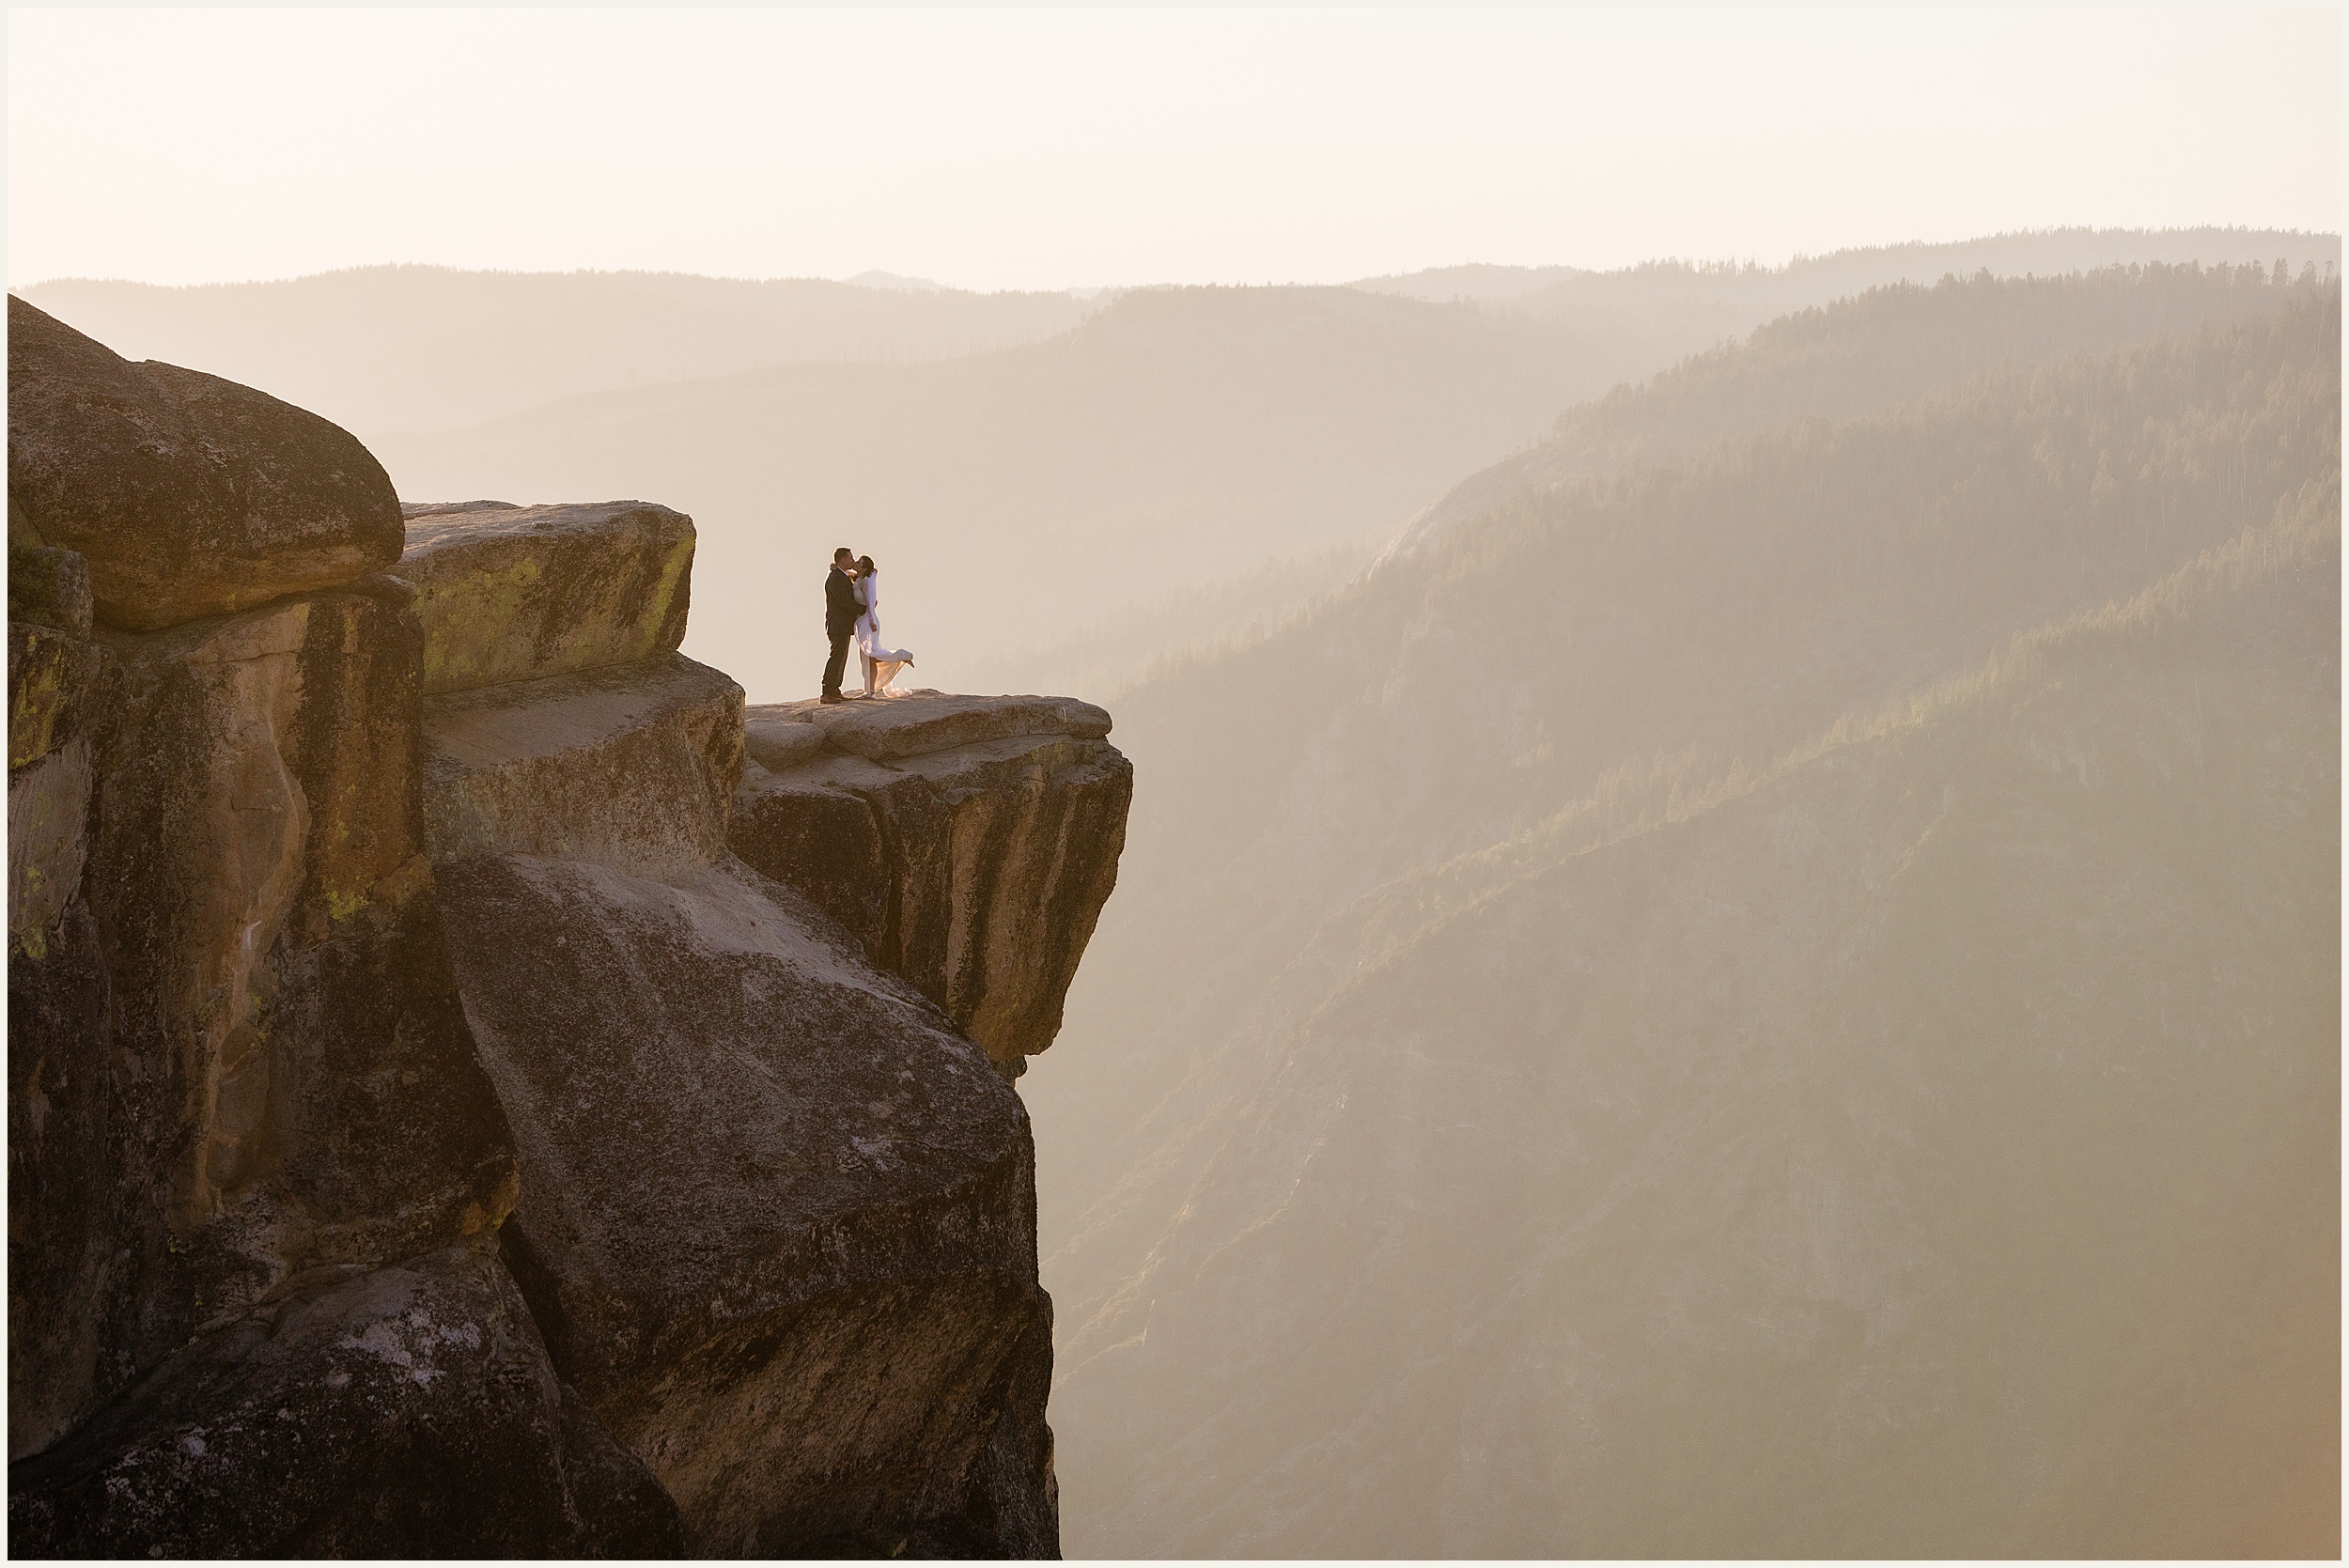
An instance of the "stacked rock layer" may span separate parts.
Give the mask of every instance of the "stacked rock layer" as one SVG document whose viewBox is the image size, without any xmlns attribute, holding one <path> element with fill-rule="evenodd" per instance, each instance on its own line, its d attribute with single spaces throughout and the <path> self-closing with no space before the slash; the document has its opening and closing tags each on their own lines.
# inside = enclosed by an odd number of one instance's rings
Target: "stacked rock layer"
<svg viewBox="0 0 2349 1568">
<path fill-rule="evenodd" d="M 1049 1434 L 1050 1302 L 1036 1282 L 1031 1134 L 1009 1076 L 1056 1031 L 1061 999 L 1113 877 L 1131 776 L 1097 710 L 1050 700 L 905 698 L 834 716 L 762 710 L 749 736 L 796 724 L 819 743 L 793 767 L 749 762 L 739 687 L 682 656 L 692 524 L 653 505 L 399 507 L 379 465 L 340 429 L 255 392 L 169 366 L 132 365 L 10 299 L 10 1530 L 28 1555 L 1054 1555 L 1058 1535 Z M 816 813 L 856 804 L 837 841 Z"/>
</svg>

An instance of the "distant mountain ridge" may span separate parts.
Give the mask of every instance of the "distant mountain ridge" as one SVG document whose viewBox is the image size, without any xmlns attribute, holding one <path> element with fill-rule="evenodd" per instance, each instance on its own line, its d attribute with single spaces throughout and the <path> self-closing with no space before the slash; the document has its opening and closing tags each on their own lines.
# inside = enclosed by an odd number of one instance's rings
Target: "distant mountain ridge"
<svg viewBox="0 0 2349 1568">
<path fill-rule="evenodd" d="M 2269 265 L 2281 258 L 2295 273 L 2307 262 L 2341 264 L 2340 236 L 2294 230 L 2204 226 L 2152 230 L 2080 227 L 2007 233 L 1952 242 L 1914 241 L 1795 256 L 1783 265 L 1664 258 L 1613 270 L 1466 264 L 1359 280 L 1354 287 L 1442 303 L 1457 300 L 1539 312 L 1563 308 L 1600 291 L 1625 298 L 1677 292 L 1688 303 L 1719 306 L 1738 299 L 1766 315 L 1897 282 L 1931 283 L 1945 275 L 1967 276 L 1984 270 L 2002 276 L 2055 275 L 2119 265 Z"/>
<path fill-rule="evenodd" d="M 428 266 L 381 266 L 266 283 L 173 287 L 96 280 L 60 280 L 20 290 L 25 299 L 132 359 L 156 358 L 250 383 L 341 423 L 370 444 L 390 434 L 463 427 L 581 394 L 724 376 L 786 363 L 909 364 L 983 353 L 1045 338 L 1076 326 L 1091 307 L 1065 292 L 974 294 L 903 280 L 893 286 L 806 279 L 754 281 L 651 272 L 493 273 Z"/>
<path fill-rule="evenodd" d="M 890 575 L 891 617 L 926 681 L 966 687 L 972 668 L 1146 598 L 1226 579 L 1287 556 L 1311 556 L 1388 532 L 1426 496 L 1546 428 L 1557 410 L 1644 357 L 1561 325 L 1507 323 L 1470 307 L 1433 305 L 1345 289 L 1130 289 L 1099 308 L 1076 330 L 1002 352 L 914 365 L 798 365 L 679 384 L 588 394 L 465 430 L 388 437 L 372 445 L 406 498 L 662 495 L 695 518 L 702 541 L 692 654 L 735 671 L 758 701 L 805 694 L 817 673 L 790 629 L 835 544 L 869 551 Z M 996 672 L 1017 690 L 1035 683 L 996 662 Z"/>
<path fill-rule="evenodd" d="M 241 380 L 336 420 L 371 445 L 384 435 L 455 429 L 583 393 L 711 378 L 793 363 L 910 364 L 1003 350 L 1066 332 L 1124 288 L 978 292 L 874 270 L 849 279 L 732 279 L 654 272 L 508 272 L 410 264 L 365 267 L 271 282 L 169 287 L 114 280 L 60 279 L 16 290 L 30 302 L 132 358 L 155 358 Z M 1643 374 L 1791 310 L 1899 280 L 1930 284 L 1947 272 L 2061 272 L 2130 262 L 2339 262 L 2339 237 L 2240 229 L 2076 230 L 1829 253 L 1779 267 L 1665 261 L 1610 271 L 1470 265 L 1361 281 L 1346 287 L 1435 303 L 1459 303 L 1562 322 L 1586 336 L 1604 335 L 1609 316 L 1631 324 L 1627 373 Z"/>
<path fill-rule="evenodd" d="M 1636 270 L 1544 313 L 1429 303 L 1346 288 L 1135 288 L 1116 295 L 1067 333 L 988 354 L 899 365 L 807 364 L 577 397 L 469 429 L 383 437 L 372 443 L 412 501 L 460 496 L 663 495 L 696 517 L 710 572 L 692 651 L 739 673 L 761 698 L 802 695 L 810 675 L 771 629 L 776 596 L 795 593 L 792 563 L 822 559 L 844 536 L 891 567 L 893 615 L 929 679 L 1022 690 L 1048 683 L 1097 696 L 1159 658 L 1282 618 L 1242 585 L 1277 564 L 1339 560 L 1346 551 L 1379 547 L 1452 485 L 1548 434 L 1559 412 L 1765 322 L 1790 289 L 1800 305 L 1825 303 L 1845 274 L 1814 267 L 1791 282 L 1776 273 Z M 1865 260 L 1870 276 L 1939 269 L 1952 253 L 1925 248 Z M 2044 241 L 1984 241 L 1963 259 L 2043 258 Z M 2101 235 L 2083 241 L 2134 253 L 2188 243 L 2174 237 Z M 1334 580 L 1299 579 L 1296 604 Z M 859 297 L 886 303 L 929 298 L 863 290 Z M 1716 307 L 1691 308 L 1688 289 L 1713 290 Z"/>
</svg>

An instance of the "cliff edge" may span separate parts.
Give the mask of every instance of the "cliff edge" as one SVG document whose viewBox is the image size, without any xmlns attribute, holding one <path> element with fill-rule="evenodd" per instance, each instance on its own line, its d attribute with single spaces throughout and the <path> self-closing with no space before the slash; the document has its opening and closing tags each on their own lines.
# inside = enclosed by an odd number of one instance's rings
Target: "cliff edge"
<svg viewBox="0 0 2349 1568">
<path fill-rule="evenodd" d="M 1061 1001 L 1114 876 L 1132 777 L 1100 710 L 1062 699 L 907 696 L 836 708 L 750 708 L 729 677 L 682 656 L 692 522 L 652 505 L 398 506 L 379 466 L 332 425 L 232 383 L 119 358 L 10 299 L 10 1531 L 23 1555 L 1057 1555 L 1050 1428 L 1050 1302 L 1036 1281 L 1033 1141 L 1012 1077 L 1057 1031 Z"/>
</svg>

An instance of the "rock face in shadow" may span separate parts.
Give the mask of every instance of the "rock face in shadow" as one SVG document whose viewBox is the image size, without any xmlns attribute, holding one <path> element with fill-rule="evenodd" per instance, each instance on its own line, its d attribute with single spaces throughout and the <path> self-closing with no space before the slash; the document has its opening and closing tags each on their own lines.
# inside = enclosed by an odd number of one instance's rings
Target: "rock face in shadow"
<svg viewBox="0 0 2349 1568">
<path fill-rule="evenodd" d="M 677 1499 L 693 1550 L 707 1554 L 1056 1554 L 1056 1503 L 1044 1407 L 1050 1369 L 1050 1302 L 1035 1280 L 1032 1146 L 1024 1109 L 982 1051 L 911 985 L 873 966 L 862 943 L 808 899 L 745 864 L 723 846 L 743 749 L 738 692 L 725 678 L 673 655 L 596 672 L 429 699 L 428 819 L 484 826 L 435 831 L 438 875 L 472 1031 L 515 1129 L 526 1198 L 504 1231 L 506 1250 L 564 1375 Z M 677 768 L 610 766 L 631 754 L 687 759 Z"/>
<path fill-rule="evenodd" d="M 8 621 L 52 628 L 86 640 L 94 625 L 94 605 L 86 559 L 70 550 L 11 541 L 8 557 Z"/>
<path fill-rule="evenodd" d="M 353 437 L 322 418 L 236 383 L 157 362 L 132 364 L 12 295 L 8 301 L 8 508 L 11 539 L 72 550 L 85 557 L 99 618 L 130 630 L 153 630 L 202 615 L 235 612 L 283 595 L 329 586 L 390 566 L 403 548 L 398 502 L 381 467 Z"/>
<path fill-rule="evenodd" d="M 1105 740 L 1111 719 L 1097 706 L 1069 699 L 957 697 L 921 692 L 831 707 L 806 702 L 750 709 L 747 746 L 752 762 L 735 802 L 731 845 L 747 862 L 802 892 L 847 926 L 877 962 L 910 980 L 1012 1076 L 1053 1040 L 1068 986 L 1113 882 L 1133 782 L 1130 764 Z"/>
<path fill-rule="evenodd" d="M 11 1547 L 27 1555 L 646 1553 L 677 1543 L 674 1506 L 555 1375 L 496 1250 L 517 1184 L 506 1123 L 465 1027 L 424 841 L 420 700 L 422 636 L 404 583 L 359 573 L 391 560 L 377 534 L 334 522 L 332 500 L 381 483 L 366 455 L 322 421 L 194 373 L 127 365 L 43 318 L 11 339 L 34 368 L 10 385 L 12 540 L 9 650 L 9 1400 Z M 75 527 L 93 557 L 22 536 L 27 520 Z"/>
<path fill-rule="evenodd" d="M 54 1440 L 90 1395 L 99 1373 L 100 1326 L 94 1309 L 114 1262 L 112 1193 L 104 1177 L 115 1164 L 115 1120 L 105 1054 L 112 987 L 84 884 L 95 770 L 95 731 L 113 696 L 119 670 L 107 649 L 54 628 L 13 619 L 8 628 L 9 722 L 8 823 L 9 1210 L 9 1424 L 12 1456 Z"/>
<path fill-rule="evenodd" d="M 417 613 L 425 629 L 424 676 L 427 692 L 459 691 L 629 662 L 677 649 L 686 629 L 694 534 L 691 518 L 659 505 L 625 500 L 599 505 L 520 506 L 495 502 L 409 506 L 400 575 L 417 588 Z"/>
<path fill-rule="evenodd" d="M 420 831 L 415 632 L 396 592 L 319 594 L 145 637 L 113 635 L 105 651 L 117 673 L 82 786 L 79 737 L 12 775 L 12 846 L 45 862 L 43 877 L 12 879 L 12 945 L 33 971 L 11 985 L 26 1009 L 12 1054 L 11 1169 L 32 1193 L 71 1191 L 84 1213 L 81 1234 L 12 1230 L 12 1280 L 39 1306 L 12 1341 L 12 1436 L 37 1448 L 84 1405 L 166 1356 L 200 1322 L 315 1265 L 390 1260 L 493 1231 L 512 1203 L 514 1176 L 503 1116 L 472 1052 L 451 978 Z M 49 986 L 51 919 L 61 932 L 57 995 Z M 78 885 L 65 910 L 50 910 L 79 857 Z"/>
<path fill-rule="evenodd" d="M 69 1440 L 11 1470 L 9 1502 L 11 1550 L 23 1555 L 89 1557 L 668 1556 L 680 1545 L 675 1507 L 641 1466 L 610 1437 L 551 1372 L 525 1306 L 492 1252 L 457 1247 L 386 1268 L 329 1267 L 305 1273 L 225 1324 L 205 1330 Z"/>
<path fill-rule="evenodd" d="M 706 1555 L 893 1554 L 910 1541 L 956 1542 L 985 1556 L 1049 1553 L 1049 1447 L 994 1476 L 980 1466 L 1000 1430 L 1039 1429 L 1050 1363 L 1049 1302 L 1035 1281 L 1032 1147 L 1024 1110 L 979 1052 L 909 990 L 873 972 L 787 894 L 732 862 L 661 882 L 582 862 L 495 855 L 442 868 L 461 980 L 480 1048 L 514 1120 L 528 1197 L 506 1228 L 507 1250 L 564 1374 L 677 1498 L 695 1551 Z M 986 1525 L 1026 1505 L 1026 1529 L 1005 1535 Z"/>
</svg>

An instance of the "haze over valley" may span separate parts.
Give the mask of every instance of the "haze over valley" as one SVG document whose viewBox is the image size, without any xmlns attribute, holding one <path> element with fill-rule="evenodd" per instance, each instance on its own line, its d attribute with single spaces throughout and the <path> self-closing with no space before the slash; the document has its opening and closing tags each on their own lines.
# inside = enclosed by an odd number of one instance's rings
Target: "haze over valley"
<svg viewBox="0 0 2349 1568">
<path fill-rule="evenodd" d="M 2338 1535 L 2339 285 L 2269 273 L 1974 284 L 1850 302 L 1562 421 L 1561 469 L 1585 462 L 1595 428 L 1653 459 L 1523 489 L 1387 560 L 1275 635 L 1162 670 L 1119 702 L 1139 785 L 1122 878 L 1069 1004 L 1068 1052 L 1033 1074 L 1048 1265 L 1059 1309 L 1062 1460 L 1076 1550 L 1242 1556 L 2322 1553 Z M 1907 396 L 1921 342 L 2072 343 Z M 1746 434 L 1685 445 L 1692 407 Z M 2123 347 L 2077 347 L 2129 317 L 2155 331 Z"/>
<path fill-rule="evenodd" d="M 1094 295 L 969 293 L 622 274 L 509 275 L 392 267 L 272 284 L 188 287 L 56 282 L 25 297 L 133 357 L 162 357 L 244 379 L 337 419 L 367 442 L 409 501 L 626 496 L 661 499 L 696 517 L 702 565 L 688 650 L 744 680 L 754 701 L 801 694 L 814 684 L 800 627 L 810 567 L 847 541 L 892 565 L 892 608 L 926 680 L 952 688 L 1071 690 L 1107 699 L 1160 658 L 1237 635 L 1339 583 L 1466 477 L 1541 442 L 1563 411 L 1788 314 L 1880 287 L 1983 271 L 2013 277 L 2135 263 L 2338 265 L 2335 237 L 2216 229 L 2154 232 L 2074 230 L 1841 253 L 1775 268 L 1671 263 L 1620 270 L 1455 268 L 1339 287 L 1128 288 Z M 2005 356 L 2056 353 L 2152 325 L 2169 297 L 2156 290 L 2071 318 L 2055 306 L 2035 335 L 1968 345 L 1959 325 L 1891 374 L 1916 390 Z"/>
</svg>

